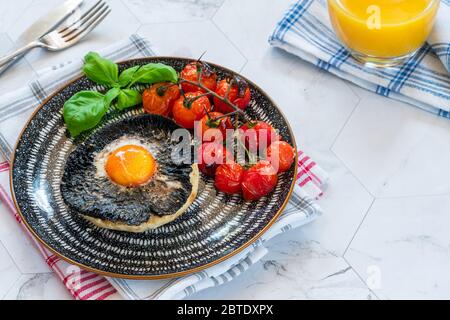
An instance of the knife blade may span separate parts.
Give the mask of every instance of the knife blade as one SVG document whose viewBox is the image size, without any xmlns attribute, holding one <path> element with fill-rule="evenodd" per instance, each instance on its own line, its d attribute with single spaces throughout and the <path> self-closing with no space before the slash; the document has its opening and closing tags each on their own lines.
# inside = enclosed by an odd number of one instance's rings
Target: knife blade
<svg viewBox="0 0 450 320">
<path fill-rule="evenodd" d="M 82 4 L 83 0 L 66 0 L 63 4 L 59 6 L 40 18 L 36 21 L 23 32 L 17 39 L 16 43 L 20 45 L 24 45 L 41 37 L 51 31 L 57 26 L 65 19 L 77 8 Z"/>
<path fill-rule="evenodd" d="M 30 26 L 18 37 L 16 41 L 13 49 L 21 47 L 33 41 L 38 39 L 54 29 L 71 14 L 82 4 L 84 0 L 68 0 L 37 20 Z M 18 57 L 0 69 L 0 74 L 8 68 L 17 61 L 18 61 L 20 57 Z"/>
</svg>

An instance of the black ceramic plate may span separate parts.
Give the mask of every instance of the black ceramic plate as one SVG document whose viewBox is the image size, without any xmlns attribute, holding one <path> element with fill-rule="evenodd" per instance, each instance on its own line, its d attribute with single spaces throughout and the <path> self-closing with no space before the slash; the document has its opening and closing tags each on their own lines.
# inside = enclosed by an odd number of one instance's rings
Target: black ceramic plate
<svg viewBox="0 0 450 320">
<path fill-rule="evenodd" d="M 85 77 L 81 77 L 68 84 L 46 100 L 31 118 L 24 129 L 15 149 L 11 177 L 12 190 L 18 210 L 27 226 L 40 241 L 63 259 L 89 270 L 110 276 L 139 279 L 154 279 L 185 275 L 216 264 L 239 252 L 253 242 L 271 226 L 287 203 L 295 182 L 296 166 L 279 176 L 279 182 L 272 194 L 255 202 L 244 202 L 240 196 L 228 196 L 215 190 L 212 180 L 202 177 L 197 198 L 185 214 L 174 221 L 157 229 L 139 234 L 113 231 L 96 227 L 67 208 L 60 196 L 60 182 L 67 157 L 79 142 L 74 142 L 67 133 L 61 113 L 64 102 L 79 90 L 103 90 Z M 249 80 L 253 100 L 246 111 L 252 118 L 267 121 L 279 130 L 283 139 L 295 146 L 295 141 L 287 121 L 280 111 L 266 94 Z M 180 71 L 189 60 L 180 58 L 152 57 L 120 63 L 121 69 L 153 62 L 165 63 Z M 140 107 L 125 112 L 109 114 L 101 126 L 143 113 Z M 230 70 L 211 64 L 221 78 L 233 74 Z"/>
</svg>

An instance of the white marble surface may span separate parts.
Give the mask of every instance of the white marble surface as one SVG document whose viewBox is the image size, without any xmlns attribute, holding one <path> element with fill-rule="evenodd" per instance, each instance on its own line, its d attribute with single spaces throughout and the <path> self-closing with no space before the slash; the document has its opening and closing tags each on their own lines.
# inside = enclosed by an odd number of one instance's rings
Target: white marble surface
<svg viewBox="0 0 450 320">
<path fill-rule="evenodd" d="M 297 136 L 299 147 L 307 152 L 330 173 L 331 179 L 325 195 L 320 201 L 325 213 L 319 220 L 301 229 L 283 235 L 270 243 L 270 252 L 261 263 L 231 283 L 199 293 L 193 299 L 213 298 L 264 299 L 341 299 L 450 298 L 450 171 L 446 169 L 450 159 L 450 122 L 401 103 L 376 96 L 319 70 L 286 53 L 268 46 L 267 37 L 290 0 L 108 0 L 114 12 L 98 29 L 76 47 L 59 53 L 33 52 L 19 65 L 0 78 L 0 95 L 28 81 L 41 69 L 69 59 L 79 58 L 88 50 L 99 48 L 137 31 L 154 43 L 160 54 L 196 57 L 206 50 L 205 59 L 222 64 L 241 72 L 259 84 L 270 94 L 288 116 Z M 59 281 L 52 275 L 8 213 L 0 203 L 0 297 L 11 299 L 66 299 L 70 298 Z M 38 0 L 16 1 L 0 0 L 0 52 L 6 51 L 24 28 L 38 15 L 52 8 L 58 0 Z"/>
</svg>

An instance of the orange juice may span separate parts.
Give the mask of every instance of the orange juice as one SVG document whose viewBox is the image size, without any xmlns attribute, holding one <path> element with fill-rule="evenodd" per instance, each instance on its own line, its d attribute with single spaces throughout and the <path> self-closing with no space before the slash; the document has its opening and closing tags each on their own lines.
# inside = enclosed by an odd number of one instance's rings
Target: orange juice
<svg viewBox="0 0 450 320">
<path fill-rule="evenodd" d="M 440 0 L 328 0 L 330 18 L 335 32 L 348 49 L 358 58 L 375 62 L 384 60 L 388 61 L 407 57 L 411 55 L 422 46 L 429 34 L 434 24 L 435 18 L 439 5 Z"/>
</svg>

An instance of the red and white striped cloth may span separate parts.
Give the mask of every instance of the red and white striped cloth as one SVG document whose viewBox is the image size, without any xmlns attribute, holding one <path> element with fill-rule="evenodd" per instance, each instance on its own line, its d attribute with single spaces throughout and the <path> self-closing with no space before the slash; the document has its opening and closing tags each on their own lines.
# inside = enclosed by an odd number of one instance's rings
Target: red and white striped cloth
<svg viewBox="0 0 450 320">
<path fill-rule="evenodd" d="M 7 162 L 3 162 L 1 163 L 0 164 L 0 172 L 3 172 L 9 170 L 9 163 Z"/>
<path fill-rule="evenodd" d="M 42 255 L 49 266 L 61 280 L 74 299 L 81 300 L 103 300 L 107 298 L 120 298 L 116 290 L 106 278 L 102 276 L 79 268 L 66 262 L 48 250 L 38 241 L 34 237 L 23 224 L 16 210 L 10 195 L 9 189 L 0 184 L 0 201 L 4 203 L 9 210 L 15 217 L 18 223 L 22 225 L 24 230 L 28 235 Z M 314 198 L 319 198 L 323 193 L 323 188 L 329 176 L 308 156 L 303 152 L 299 150 L 299 165 L 297 177 L 298 184 L 307 195 Z M 6 161 L 0 164 L 0 174 L 8 174 L 9 165 Z"/>
<path fill-rule="evenodd" d="M 314 161 L 307 155 L 302 151 L 298 151 L 298 167 L 297 180 L 299 185 L 309 196 L 317 199 L 323 195 L 323 187 L 327 180 L 328 180 L 328 176 L 326 172 L 318 166 L 316 162 Z"/>
<path fill-rule="evenodd" d="M 55 273 L 63 283 L 74 299 L 81 300 L 104 300 L 117 292 L 114 288 L 104 277 L 88 271 L 81 269 L 62 260 L 43 246 L 28 230 L 23 224 L 21 219 L 16 210 L 10 195 L 9 190 L 0 184 L 0 200 L 13 215 L 17 221 L 23 228 L 43 257 L 48 265 Z M 0 164 L 0 173 L 8 174 L 9 165 L 6 161 Z"/>
</svg>

